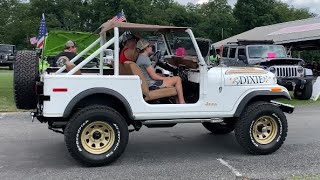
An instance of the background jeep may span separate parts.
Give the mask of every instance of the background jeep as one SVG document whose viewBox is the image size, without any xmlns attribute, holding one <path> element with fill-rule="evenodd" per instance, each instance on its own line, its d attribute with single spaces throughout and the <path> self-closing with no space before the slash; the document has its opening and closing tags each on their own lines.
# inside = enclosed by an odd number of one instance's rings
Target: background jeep
<svg viewBox="0 0 320 180">
<path fill-rule="evenodd" d="M 13 70 L 14 66 L 14 64 L 16 53 L 16 49 L 15 45 L 4 44 L 0 44 L 0 66 L 9 66 L 9 69 L 12 70 Z"/>
<path fill-rule="evenodd" d="M 305 62 L 301 59 L 288 57 L 285 47 L 281 45 L 276 45 L 271 41 L 258 41 L 238 40 L 238 42 L 230 42 L 223 46 L 221 56 L 221 60 L 220 64 L 228 66 L 257 66 L 267 70 L 275 74 L 277 78 L 278 84 L 284 86 L 290 91 L 294 90 L 294 97 L 301 100 L 305 100 L 309 99 L 312 95 L 312 86 L 313 74 L 311 69 L 304 68 Z"/>
</svg>

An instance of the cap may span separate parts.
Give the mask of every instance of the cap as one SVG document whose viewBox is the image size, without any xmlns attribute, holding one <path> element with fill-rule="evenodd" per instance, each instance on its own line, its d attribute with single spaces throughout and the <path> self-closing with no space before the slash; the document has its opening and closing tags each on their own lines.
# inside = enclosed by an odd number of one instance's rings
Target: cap
<svg viewBox="0 0 320 180">
<path fill-rule="evenodd" d="M 147 40 L 143 39 L 140 39 L 137 43 L 137 48 L 141 50 L 142 50 L 149 46 L 150 44 Z"/>
<path fill-rule="evenodd" d="M 71 47 L 76 47 L 76 43 L 74 41 L 70 40 L 68 40 L 65 45 L 65 49 L 67 49 Z"/>
</svg>

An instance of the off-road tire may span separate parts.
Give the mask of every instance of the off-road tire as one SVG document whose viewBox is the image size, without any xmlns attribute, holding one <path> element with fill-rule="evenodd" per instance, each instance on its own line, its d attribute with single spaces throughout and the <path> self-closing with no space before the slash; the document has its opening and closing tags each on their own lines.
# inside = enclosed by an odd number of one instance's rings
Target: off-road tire
<svg viewBox="0 0 320 180">
<path fill-rule="evenodd" d="M 222 123 L 207 123 L 209 122 L 202 123 L 205 128 L 209 131 L 214 134 L 228 134 L 232 132 L 235 128 L 235 121 L 237 120 L 233 119 L 228 120 L 230 119 L 226 120 Z"/>
<path fill-rule="evenodd" d="M 39 78 L 39 64 L 37 55 L 35 51 L 30 51 L 25 50 L 21 51 L 18 51 L 17 54 L 16 59 L 14 63 L 14 97 L 17 109 L 35 109 L 37 105 L 37 99 L 35 89 L 36 82 Z"/>
<path fill-rule="evenodd" d="M 14 68 L 14 63 L 13 63 L 9 65 L 9 70 L 13 70 Z"/>
<path fill-rule="evenodd" d="M 65 142 L 68 150 L 73 158 L 82 164 L 86 166 L 100 166 L 107 165 L 117 160 L 124 151 L 128 142 L 129 135 L 128 126 L 126 122 L 122 116 L 118 112 L 113 109 L 106 106 L 96 105 L 92 105 L 87 107 L 80 110 L 73 115 L 67 124 L 64 132 L 65 138 Z M 102 122 L 107 124 L 111 127 L 114 132 L 114 143 L 111 144 L 110 148 L 103 152 L 96 154 L 90 152 L 86 150 L 82 141 L 87 139 L 83 139 L 83 133 L 89 125 L 98 122 Z"/>
<path fill-rule="evenodd" d="M 235 125 L 235 135 L 238 142 L 244 149 L 246 151 L 251 154 L 258 155 L 263 155 L 272 153 L 279 149 L 282 145 L 286 138 L 288 129 L 287 120 L 284 114 L 279 107 L 267 102 L 254 102 L 247 107 L 238 119 Z M 270 139 L 270 142 L 266 144 L 262 144 L 257 141 L 253 136 L 253 132 L 255 122 L 261 117 L 266 117 L 270 118 L 274 120 L 275 128 L 277 131 L 274 136 L 274 138 Z"/>
<path fill-rule="evenodd" d="M 296 88 L 294 92 L 294 96 L 296 99 L 303 100 L 307 100 L 311 98 L 313 89 L 313 85 L 311 81 L 306 84 L 305 85 L 303 89 L 297 88 Z"/>
</svg>

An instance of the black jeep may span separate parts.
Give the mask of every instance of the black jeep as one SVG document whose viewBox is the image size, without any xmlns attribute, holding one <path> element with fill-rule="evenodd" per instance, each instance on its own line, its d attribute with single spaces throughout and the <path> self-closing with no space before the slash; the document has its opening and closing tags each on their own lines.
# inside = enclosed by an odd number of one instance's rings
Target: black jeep
<svg viewBox="0 0 320 180">
<path fill-rule="evenodd" d="M 309 99 L 312 95 L 313 85 L 312 87 L 313 74 L 311 69 L 304 68 L 305 64 L 304 60 L 297 58 L 292 58 L 288 56 L 285 47 L 281 45 L 277 45 L 272 41 L 258 41 L 238 40 L 238 42 L 230 42 L 223 46 L 221 55 L 220 64 L 227 66 L 257 66 L 267 70 L 275 74 L 278 80 L 278 84 L 284 86 L 290 91 L 294 91 L 294 95 L 296 99 L 305 100 Z"/>
<path fill-rule="evenodd" d="M 14 62 L 16 54 L 16 49 L 15 45 L 4 44 L 0 44 L 0 66 L 9 66 L 9 68 L 11 71 L 14 67 Z"/>
</svg>

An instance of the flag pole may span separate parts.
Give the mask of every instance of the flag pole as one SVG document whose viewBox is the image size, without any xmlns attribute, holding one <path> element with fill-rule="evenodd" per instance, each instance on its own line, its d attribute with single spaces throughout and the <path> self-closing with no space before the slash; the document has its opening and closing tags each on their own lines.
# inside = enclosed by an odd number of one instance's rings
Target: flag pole
<svg viewBox="0 0 320 180">
<path fill-rule="evenodd" d="M 125 22 L 128 22 L 124 12 L 122 8 L 122 13 L 125 18 Z"/>
<path fill-rule="evenodd" d="M 42 66 L 41 71 L 41 75 L 43 73 L 44 67 L 43 69 L 44 63 L 44 49 L 46 41 L 47 32 L 47 28 L 46 30 L 46 34 L 44 36 L 44 41 L 41 51 L 41 68 Z M 44 19 L 45 22 L 45 17 L 43 12 L 42 14 L 42 18 Z"/>
<path fill-rule="evenodd" d="M 44 44 L 43 43 L 42 50 L 41 50 L 41 57 L 43 58 L 44 55 L 44 47 L 45 47 L 45 43 L 46 43 L 46 36 L 47 36 L 47 32 L 46 32 L 46 34 L 44 35 Z M 44 20 L 45 21 L 45 16 L 44 16 L 44 13 L 42 13 L 42 17 Z M 46 30 L 47 31 L 47 30 Z"/>
</svg>

